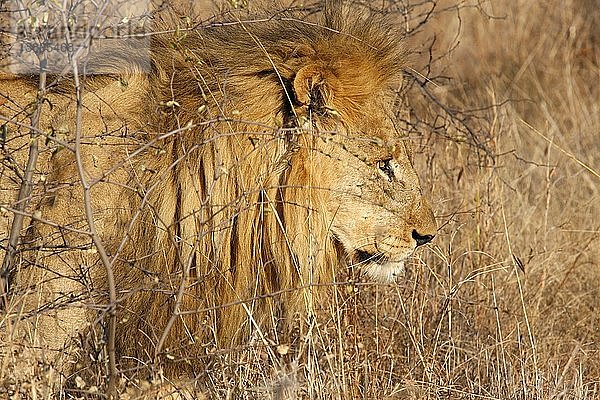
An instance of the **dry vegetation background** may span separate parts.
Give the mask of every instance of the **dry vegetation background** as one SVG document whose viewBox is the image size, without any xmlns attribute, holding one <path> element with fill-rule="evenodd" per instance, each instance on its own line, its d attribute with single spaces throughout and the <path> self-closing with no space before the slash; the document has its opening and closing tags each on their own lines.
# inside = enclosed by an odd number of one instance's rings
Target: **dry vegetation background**
<svg viewBox="0 0 600 400">
<path fill-rule="evenodd" d="M 435 89 L 459 110 L 478 109 L 493 103 L 498 106 L 477 113 L 495 157 L 493 164 L 482 165 L 473 152 L 458 142 L 462 134 L 448 129 L 449 140 L 441 140 L 437 135 L 419 140 L 424 186 L 431 191 L 439 221 L 444 225 L 431 250 L 423 252 L 409 279 L 390 297 L 379 291 L 387 306 L 378 310 L 379 319 L 392 318 L 396 325 L 381 323 L 376 334 L 393 329 L 395 337 L 387 349 L 398 354 L 403 384 L 394 390 L 391 386 L 381 392 L 408 398 L 496 398 L 500 399 L 559 398 L 591 399 L 600 397 L 600 374 L 599 251 L 598 152 L 600 136 L 600 90 L 598 10 L 596 1 L 539 2 L 523 1 L 493 1 L 442 16 L 443 23 L 430 23 L 441 39 L 439 49 L 457 47 L 435 65 L 440 73 L 454 78 Z M 385 374 L 373 367 L 368 387 L 385 387 Z M 374 366 L 369 353 L 362 362 Z M 365 397 L 381 397 L 374 392 Z"/>
<path fill-rule="evenodd" d="M 479 159 L 456 140 L 439 140 L 436 136 L 422 142 L 424 181 L 431 189 L 439 219 L 445 223 L 431 253 L 425 252 L 410 281 L 389 306 L 401 309 L 398 323 L 409 331 L 401 343 L 405 350 L 405 387 L 397 390 L 410 398 L 571 398 L 590 399 L 599 397 L 598 380 L 600 376 L 598 290 L 598 144 L 600 129 L 599 109 L 598 28 L 593 25 L 599 14 L 593 2 L 561 2 L 490 1 L 478 9 L 463 9 L 459 19 L 433 26 L 445 41 L 458 47 L 438 64 L 449 68 L 442 73 L 455 78 L 440 88 L 459 109 L 477 109 L 491 103 L 499 106 L 480 112 L 492 151 L 497 155 L 493 165 L 479 166 Z"/>
<path fill-rule="evenodd" d="M 535 1 L 523 0 L 492 0 L 488 1 L 437 2 L 435 11 L 422 32 L 412 38 L 413 46 L 422 52 L 414 55 L 415 71 L 432 79 L 426 90 L 445 104 L 446 112 L 416 86 L 409 104 L 421 122 L 413 127 L 416 160 L 424 189 L 429 193 L 441 229 L 434 242 L 418 253 L 404 278 L 394 285 L 348 284 L 332 302 L 331 315 L 291 349 L 287 343 L 275 343 L 271 348 L 252 344 L 247 349 L 220 354 L 194 382 L 207 398 L 416 399 L 600 399 L 600 203 L 599 199 L 600 81 L 600 14 L 596 0 Z M 100 371 L 77 381 L 80 390 L 69 389 L 43 398 L 95 397 L 88 390 L 105 384 Z M 403 6 L 402 0 L 379 1 L 371 4 L 395 11 Z M 458 121 L 465 121 L 475 132 L 482 148 L 474 148 L 472 138 Z M 31 386 L 23 385 L 21 395 L 35 393 Z M 427 51 L 435 36 L 431 61 Z M 36 376 L 38 388 L 48 378 Z M 0 396 L 9 396 L 11 388 L 4 388 Z M 143 386 L 140 380 L 129 384 Z"/>
</svg>

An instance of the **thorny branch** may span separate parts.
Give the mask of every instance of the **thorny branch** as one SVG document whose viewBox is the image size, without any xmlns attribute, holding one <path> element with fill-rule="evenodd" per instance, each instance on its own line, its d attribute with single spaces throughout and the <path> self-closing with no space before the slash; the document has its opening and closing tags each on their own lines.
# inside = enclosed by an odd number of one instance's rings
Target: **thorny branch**
<svg viewBox="0 0 600 400">
<path fill-rule="evenodd" d="M 452 109 L 437 98 L 427 87 L 427 79 L 420 79 L 416 74 L 409 70 L 404 72 L 419 85 L 419 87 L 425 96 L 427 98 L 443 111 L 443 113 L 449 117 L 452 122 L 462 127 L 471 138 L 473 146 L 483 152 L 492 162 L 495 158 L 495 154 L 486 144 L 481 141 L 480 136 L 469 124 L 465 118 L 461 118 L 460 114 L 465 112 L 459 112 Z"/>
</svg>

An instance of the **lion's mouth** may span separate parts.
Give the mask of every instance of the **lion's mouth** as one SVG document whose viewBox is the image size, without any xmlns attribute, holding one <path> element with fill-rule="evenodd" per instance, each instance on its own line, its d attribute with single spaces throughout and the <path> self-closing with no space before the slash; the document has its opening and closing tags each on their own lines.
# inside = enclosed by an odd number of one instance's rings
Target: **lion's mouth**
<svg viewBox="0 0 600 400">
<path fill-rule="evenodd" d="M 395 281 L 397 277 L 404 275 L 404 266 L 406 257 L 395 259 L 381 252 L 371 252 L 359 249 L 354 249 L 351 251 L 346 251 L 341 241 L 336 237 L 334 237 L 334 243 L 339 254 L 345 254 L 349 259 L 352 266 L 357 266 L 361 269 L 374 281 L 384 283 L 389 283 Z"/>
<path fill-rule="evenodd" d="M 387 257 L 381 253 L 370 253 L 366 251 L 360 250 L 355 250 L 354 257 L 354 264 L 369 264 L 367 263 L 385 264 L 387 261 Z"/>
<path fill-rule="evenodd" d="M 392 282 L 399 276 L 404 275 L 404 260 L 393 261 L 388 257 L 381 253 L 371 253 L 361 250 L 355 250 L 353 257 L 354 265 L 360 265 L 371 279 L 379 282 L 386 283 Z"/>
</svg>

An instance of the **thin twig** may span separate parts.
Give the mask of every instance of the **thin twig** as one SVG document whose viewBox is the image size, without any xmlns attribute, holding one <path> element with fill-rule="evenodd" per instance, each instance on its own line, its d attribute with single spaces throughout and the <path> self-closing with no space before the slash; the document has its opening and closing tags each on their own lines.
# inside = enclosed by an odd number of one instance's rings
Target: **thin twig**
<svg viewBox="0 0 600 400">
<path fill-rule="evenodd" d="M 556 148 L 572 160 L 574 161 L 586 170 L 597 178 L 600 178 L 600 173 L 582 161 L 576 156 L 571 152 L 562 148 L 562 147 L 558 145 L 551 139 L 546 136 L 523 119 L 520 119 L 520 122 L 532 131 L 541 137 L 547 142 L 548 142 L 550 146 Z"/>
<path fill-rule="evenodd" d="M 101 239 L 96 231 L 94 218 L 94 214 L 91 203 L 91 195 L 90 191 L 92 186 L 87 180 L 85 167 L 82 159 L 81 148 L 81 137 L 83 101 L 83 89 L 79 77 L 78 59 L 81 54 L 82 45 L 77 53 L 72 55 L 70 59 L 76 95 L 76 116 L 75 139 L 75 155 L 77 168 L 81 185 L 83 189 L 83 195 L 85 215 L 90 231 L 90 235 L 99 255 L 106 272 L 109 296 L 108 316 L 109 314 L 108 331 L 107 350 L 109 361 L 108 382 L 107 395 L 109 399 L 117 399 L 117 389 L 118 371 L 116 361 L 116 326 L 117 318 L 116 307 L 117 301 L 116 284 L 112 264 Z M 85 42 L 88 46 L 91 45 L 91 38 L 94 32 L 89 32 Z M 66 33 L 65 38 L 68 46 L 71 42 L 70 35 Z M 67 27 L 66 13 L 63 13 L 63 22 Z"/>
<path fill-rule="evenodd" d="M 458 112 L 450 108 L 437 98 L 427 87 L 428 79 L 422 80 L 411 70 L 408 69 L 404 72 L 418 84 L 425 95 L 427 97 L 437 105 L 451 120 L 464 128 L 471 137 L 474 146 L 484 152 L 488 156 L 490 160 L 495 161 L 495 154 L 483 143 L 480 140 L 477 133 L 472 129 L 466 121 L 458 116 Z"/>
<path fill-rule="evenodd" d="M 46 55 L 44 51 L 40 57 L 40 71 L 38 88 L 35 105 L 35 109 L 31 118 L 30 141 L 28 159 L 25 171 L 20 188 L 11 227 L 7 247 L 0 272 L 0 294 L 4 308 L 7 309 L 8 305 L 9 278 L 14 270 L 14 261 L 17 251 L 24 218 L 26 209 L 30 199 L 30 195 L 34 186 L 33 177 L 36 168 L 39 152 L 39 132 L 38 128 L 44 101 L 46 94 Z"/>
</svg>

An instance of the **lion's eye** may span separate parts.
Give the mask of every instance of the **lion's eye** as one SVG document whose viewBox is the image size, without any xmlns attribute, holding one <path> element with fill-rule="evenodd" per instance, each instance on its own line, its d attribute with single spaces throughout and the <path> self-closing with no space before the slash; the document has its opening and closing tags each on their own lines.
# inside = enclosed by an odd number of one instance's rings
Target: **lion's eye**
<svg viewBox="0 0 600 400">
<path fill-rule="evenodd" d="M 377 162 L 377 166 L 381 174 L 391 182 L 394 180 L 394 170 L 391 164 L 391 159 L 387 159 L 389 160 L 382 160 Z"/>
</svg>

